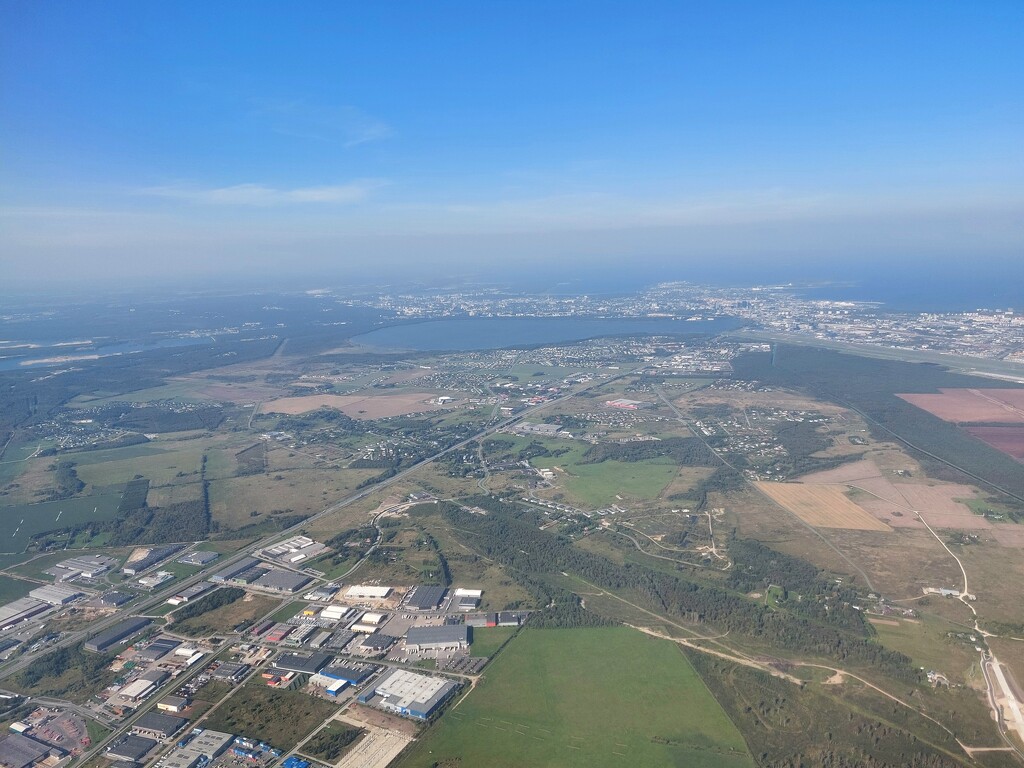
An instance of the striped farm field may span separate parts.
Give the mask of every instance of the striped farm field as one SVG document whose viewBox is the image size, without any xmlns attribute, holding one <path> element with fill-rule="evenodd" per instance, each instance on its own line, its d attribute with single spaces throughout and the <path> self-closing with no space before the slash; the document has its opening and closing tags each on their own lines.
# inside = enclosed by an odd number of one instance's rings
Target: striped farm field
<svg viewBox="0 0 1024 768">
<path fill-rule="evenodd" d="M 846 487 L 841 485 L 808 485 L 796 483 L 757 482 L 758 488 L 779 504 L 812 526 L 818 527 L 860 530 L 891 531 L 891 528 L 851 501 L 845 494 Z"/>
</svg>

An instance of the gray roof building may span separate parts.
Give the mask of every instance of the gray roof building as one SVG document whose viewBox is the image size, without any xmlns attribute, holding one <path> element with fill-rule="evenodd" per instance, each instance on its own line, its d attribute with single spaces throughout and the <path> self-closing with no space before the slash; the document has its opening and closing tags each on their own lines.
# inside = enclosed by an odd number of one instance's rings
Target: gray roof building
<svg viewBox="0 0 1024 768">
<path fill-rule="evenodd" d="M 99 599 L 104 606 L 108 606 L 117 607 L 126 603 L 134 599 L 135 595 L 131 593 L 114 590 L 103 595 Z"/>
<path fill-rule="evenodd" d="M 0 737 L 0 764 L 7 768 L 28 768 L 37 762 L 51 755 L 62 756 L 64 752 L 50 745 L 19 733 L 10 733 L 4 737 Z"/>
<path fill-rule="evenodd" d="M 254 558 L 247 557 L 230 566 L 219 571 L 209 578 L 216 583 L 224 582 L 245 571 L 259 565 L 260 561 Z"/>
<path fill-rule="evenodd" d="M 375 671 L 376 667 L 367 665 L 353 664 L 339 664 L 328 666 L 319 671 L 321 675 L 337 680 L 344 680 L 353 685 L 357 685 L 361 683 L 365 680 Z"/>
<path fill-rule="evenodd" d="M 449 625 L 412 627 L 407 631 L 406 640 L 406 647 L 411 650 L 459 649 L 469 646 L 468 627 L 462 623 L 458 625 Z"/>
<path fill-rule="evenodd" d="M 450 697 L 458 688 L 456 683 L 440 678 L 415 673 L 405 670 L 399 669 L 391 672 L 372 685 L 358 697 L 358 701 L 403 715 L 423 720 L 428 719 L 446 699 Z"/>
<path fill-rule="evenodd" d="M 407 599 L 406 604 L 410 609 L 417 610 L 433 610 L 437 608 L 442 601 L 447 587 L 439 586 L 421 585 L 414 588 Z"/>
<path fill-rule="evenodd" d="M 118 624 L 88 640 L 84 645 L 85 650 L 96 652 L 103 652 L 131 636 L 139 632 L 151 623 L 150 619 L 142 618 L 132 618 Z"/>
<path fill-rule="evenodd" d="M 175 734 L 187 724 L 188 720 L 183 718 L 151 711 L 143 715 L 133 723 L 132 729 L 144 735 L 160 738 L 166 738 Z"/>
<path fill-rule="evenodd" d="M 298 653 L 285 653 L 274 660 L 274 667 L 281 670 L 305 674 L 316 674 L 332 660 L 331 656 L 325 653 L 302 654 Z"/>
<path fill-rule="evenodd" d="M 311 577 L 289 571 L 274 569 L 261 576 L 252 583 L 253 587 L 291 594 L 296 592 L 311 581 Z"/>
<path fill-rule="evenodd" d="M 197 550 L 186 554 L 177 560 L 178 563 L 189 565 L 205 565 L 220 557 L 219 553 L 212 551 Z"/>
<path fill-rule="evenodd" d="M 158 744 L 154 739 L 132 734 L 128 734 L 119 739 L 107 749 L 107 753 L 110 757 L 138 763 Z"/>
<path fill-rule="evenodd" d="M 161 659 L 180 645 L 181 641 L 166 637 L 159 637 L 148 645 L 145 649 L 136 652 L 136 656 L 142 660 L 151 661 L 155 661 Z"/>
<path fill-rule="evenodd" d="M 223 680 L 239 680 L 249 671 L 250 667 L 248 664 L 233 662 L 222 662 L 212 673 L 212 678 Z"/>
<path fill-rule="evenodd" d="M 221 754 L 230 746 L 234 738 L 233 734 L 209 730 L 205 730 L 193 738 L 183 747 L 177 747 L 163 757 L 157 764 L 160 768 L 193 768 L 198 765 L 208 763 Z"/>
</svg>

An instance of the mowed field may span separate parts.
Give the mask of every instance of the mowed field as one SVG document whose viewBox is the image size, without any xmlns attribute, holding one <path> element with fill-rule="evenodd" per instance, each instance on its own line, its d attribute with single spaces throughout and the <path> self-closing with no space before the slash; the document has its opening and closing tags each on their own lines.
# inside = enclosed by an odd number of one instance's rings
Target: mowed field
<svg viewBox="0 0 1024 768">
<path fill-rule="evenodd" d="M 62 500 L 0 507 L 0 552 L 22 552 L 36 534 L 82 523 L 114 519 L 121 497 L 120 488 L 115 492 L 105 488 L 105 492 L 89 496 Z"/>
<path fill-rule="evenodd" d="M 410 393 L 370 396 L 346 395 L 317 395 L 280 398 L 263 404 L 259 411 L 263 413 L 279 413 L 289 415 L 295 415 L 310 412 L 322 407 L 327 407 L 342 411 L 351 418 L 369 420 L 439 409 L 443 406 L 430 402 L 434 395 L 427 392 L 408 392 Z"/>
<path fill-rule="evenodd" d="M 846 497 L 844 485 L 808 485 L 796 483 L 757 482 L 757 487 L 779 504 L 809 524 L 816 527 L 877 531 L 892 531 L 890 527 L 876 518 Z"/>
<path fill-rule="evenodd" d="M 742 737 L 674 643 L 646 636 L 631 629 L 621 627 L 522 631 L 497 658 L 477 687 L 414 746 L 399 765 L 405 768 L 445 764 L 502 768 L 515 766 L 600 768 L 625 766 L 648 767 L 728 768 L 753 766 Z"/>
<path fill-rule="evenodd" d="M 1024 423 L 1024 389 L 940 389 L 939 394 L 898 394 L 900 398 L 944 420 L 955 423 L 973 422 L 1014 423 Z"/>
</svg>

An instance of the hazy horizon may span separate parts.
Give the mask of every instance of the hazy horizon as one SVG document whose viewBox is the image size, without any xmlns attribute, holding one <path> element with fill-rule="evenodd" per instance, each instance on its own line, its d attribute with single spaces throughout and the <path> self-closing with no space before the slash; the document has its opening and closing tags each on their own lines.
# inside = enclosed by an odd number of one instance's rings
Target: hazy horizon
<svg viewBox="0 0 1024 768">
<path fill-rule="evenodd" d="M 8 292 L 150 284 L 251 284 L 474 280 L 544 286 L 573 280 L 631 286 L 671 279 L 739 283 L 829 280 L 870 282 L 889 271 L 920 294 L 988 281 L 996 290 L 1024 280 L 1024 155 L 1021 141 L 1024 58 L 1015 37 L 1024 20 L 1024 5 L 749 3 L 693 7 L 660 2 L 637 9 L 622 3 L 346 6 L 331 4 L 10 3 L 3 8 L 1 141 L 7 151 L 0 175 L 0 264 Z"/>
</svg>

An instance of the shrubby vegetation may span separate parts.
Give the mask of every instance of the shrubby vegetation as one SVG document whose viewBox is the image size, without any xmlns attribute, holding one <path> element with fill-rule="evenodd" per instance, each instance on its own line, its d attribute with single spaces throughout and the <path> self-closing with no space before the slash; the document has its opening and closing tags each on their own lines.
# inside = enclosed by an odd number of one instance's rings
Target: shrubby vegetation
<svg viewBox="0 0 1024 768">
<path fill-rule="evenodd" d="M 113 658 L 109 655 L 86 653 L 80 645 L 58 649 L 36 660 L 14 678 L 18 686 L 30 694 L 64 698 L 76 697 L 101 689 L 113 681 L 115 675 L 107 670 Z"/>
<path fill-rule="evenodd" d="M 174 612 L 175 621 L 184 621 L 204 614 L 234 602 L 245 595 L 245 590 L 235 587 L 225 587 L 217 590 L 194 601 L 188 602 Z"/>
<path fill-rule="evenodd" d="M 335 763 L 345 751 L 347 747 L 356 741 L 363 733 L 362 729 L 346 726 L 337 721 L 319 732 L 304 745 L 303 751 L 311 756 L 329 763 Z"/>
<path fill-rule="evenodd" d="M 930 742 L 954 750 L 959 749 L 949 735 L 929 722 L 892 703 L 880 704 L 879 699 L 847 704 L 821 693 L 821 688 L 810 686 L 797 690 L 790 683 L 746 667 L 742 667 L 702 653 L 686 652 L 687 657 L 731 719 L 742 731 L 758 765 L 767 768 L 801 768 L 805 766 L 821 766 L 825 768 L 959 768 L 963 765 L 920 740 L 914 732 L 925 731 Z"/>
</svg>

